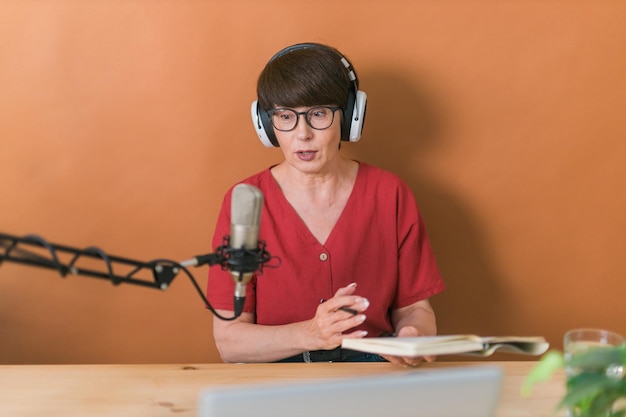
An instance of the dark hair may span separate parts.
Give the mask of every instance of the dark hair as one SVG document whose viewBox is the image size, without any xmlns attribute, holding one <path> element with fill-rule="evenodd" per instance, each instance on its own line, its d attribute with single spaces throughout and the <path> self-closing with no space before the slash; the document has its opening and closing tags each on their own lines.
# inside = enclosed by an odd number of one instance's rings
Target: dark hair
<svg viewBox="0 0 626 417">
<path fill-rule="evenodd" d="M 266 66 L 260 74 L 257 85 L 258 103 L 263 110 L 268 111 L 277 106 L 292 107 L 322 105 L 337 105 L 345 108 L 351 86 L 351 81 L 347 71 L 341 60 L 342 55 L 336 49 L 323 45 L 314 45 L 305 48 L 297 49 L 275 56 Z"/>
</svg>

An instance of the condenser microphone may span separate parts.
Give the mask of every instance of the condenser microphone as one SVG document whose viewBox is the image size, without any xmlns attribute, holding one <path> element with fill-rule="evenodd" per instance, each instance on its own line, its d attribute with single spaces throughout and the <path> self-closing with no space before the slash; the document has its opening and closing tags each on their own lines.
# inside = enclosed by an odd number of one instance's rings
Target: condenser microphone
<svg viewBox="0 0 626 417">
<path fill-rule="evenodd" d="M 228 248 L 230 255 L 227 262 L 227 268 L 230 272 L 235 284 L 234 296 L 235 316 L 239 316 L 243 309 L 246 293 L 246 287 L 258 267 L 256 251 L 258 247 L 258 242 L 260 219 L 263 203 L 263 194 L 258 188 L 248 184 L 238 184 L 233 189 L 231 201 L 231 230 Z"/>
</svg>

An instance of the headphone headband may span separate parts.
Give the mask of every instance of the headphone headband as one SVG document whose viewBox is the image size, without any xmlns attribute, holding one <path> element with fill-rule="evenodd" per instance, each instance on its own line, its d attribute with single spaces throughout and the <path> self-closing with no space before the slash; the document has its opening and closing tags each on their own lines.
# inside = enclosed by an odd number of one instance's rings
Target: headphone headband
<svg viewBox="0 0 626 417">
<path fill-rule="evenodd" d="M 366 94 L 358 89 L 358 79 L 350 61 L 335 49 L 325 45 L 317 43 L 299 43 L 285 48 L 276 53 L 268 62 L 268 64 L 282 56 L 297 50 L 312 48 L 317 48 L 331 51 L 336 54 L 339 60 L 348 73 L 351 85 L 348 94 L 347 102 L 342 106 L 343 110 L 343 116 L 341 130 L 341 140 L 346 141 L 355 142 L 360 139 L 362 129 L 365 115 L 366 99 Z M 268 112 L 270 109 L 262 109 L 258 103 L 258 99 L 252 103 L 251 110 L 251 114 L 255 129 L 262 143 L 267 147 L 279 147 Z"/>
</svg>

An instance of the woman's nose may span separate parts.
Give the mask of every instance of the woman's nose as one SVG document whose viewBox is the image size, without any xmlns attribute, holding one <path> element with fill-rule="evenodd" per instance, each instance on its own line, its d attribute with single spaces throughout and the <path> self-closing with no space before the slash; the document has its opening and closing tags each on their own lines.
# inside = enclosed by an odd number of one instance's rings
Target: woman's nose
<svg viewBox="0 0 626 417">
<path fill-rule="evenodd" d="M 297 115 L 298 119 L 298 123 L 294 129 L 295 134 L 298 139 L 311 139 L 313 129 L 309 125 L 306 119 L 306 114 L 301 113 Z"/>
</svg>

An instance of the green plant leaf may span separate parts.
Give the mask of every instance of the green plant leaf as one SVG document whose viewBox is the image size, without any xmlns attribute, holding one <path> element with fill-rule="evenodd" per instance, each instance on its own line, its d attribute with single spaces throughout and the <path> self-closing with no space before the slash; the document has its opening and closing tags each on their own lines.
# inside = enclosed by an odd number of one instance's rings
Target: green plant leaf
<svg viewBox="0 0 626 417">
<path fill-rule="evenodd" d="M 594 397 L 589 405 L 588 411 L 590 416 L 600 416 L 607 415 L 611 410 L 613 405 L 620 397 L 619 391 L 613 390 L 602 391 L 600 394 Z"/>
<path fill-rule="evenodd" d="M 613 364 L 622 364 L 626 362 L 626 347 L 622 346 L 618 347 L 608 346 L 603 346 L 599 347 L 593 347 L 575 354 L 568 360 L 568 367 L 590 370 L 602 370 Z"/>
<path fill-rule="evenodd" d="M 575 373 L 566 379 L 567 392 L 557 408 L 569 407 L 577 410 L 577 417 L 626 417 L 626 408 L 622 406 L 617 410 L 611 410 L 618 400 L 626 398 L 626 376 L 624 376 L 624 365 L 626 365 L 626 346 L 615 347 L 609 346 L 593 347 L 577 352 L 568 358 L 567 363 L 568 374 Z M 545 354 L 533 368 L 522 384 L 521 392 L 523 397 L 530 395 L 533 386 L 537 383 L 550 379 L 557 370 L 567 367 L 562 352 L 552 350 Z"/>
<path fill-rule="evenodd" d="M 521 388 L 521 395 L 525 397 L 529 396 L 532 390 L 532 388 L 536 383 L 546 381 L 550 379 L 554 373 L 560 369 L 564 368 L 565 364 L 562 353 L 560 351 L 552 350 L 542 356 L 538 363 L 531 369 L 531 371 L 524 381 Z"/>
<path fill-rule="evenodd" d="M 596 372 L 581 372 L 581 373 L 568 379 L 567 384 L 567 393 L 561 403 L 566 406 L 573 406 L 581 403 L 586 399 L 591 399 L 597 395 L 614 390 L 616 385 L 615 381 L 609 379 L 604 376 L 604 374 Z"/>
</svg>

